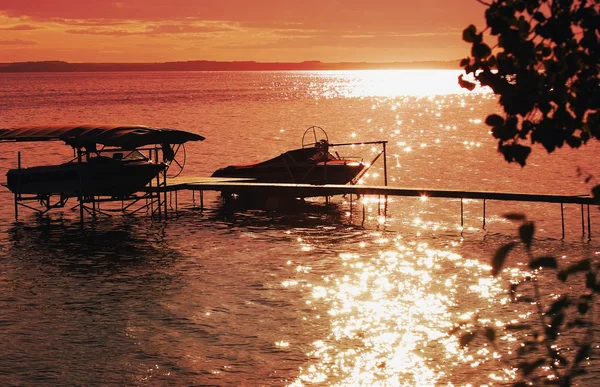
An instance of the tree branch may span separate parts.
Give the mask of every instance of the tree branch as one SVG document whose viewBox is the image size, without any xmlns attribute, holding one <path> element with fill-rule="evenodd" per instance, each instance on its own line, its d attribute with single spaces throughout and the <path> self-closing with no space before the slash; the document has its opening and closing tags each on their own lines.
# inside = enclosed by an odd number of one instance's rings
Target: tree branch
<svg viewBox="0 0 600 387">
<path fill-rule="evenodd" d="M 474 0 L 477 2 L 488 7 L 491 6 L 491 3 L 486 3 L 485 1 L 481 0 Z"/>
</svg>

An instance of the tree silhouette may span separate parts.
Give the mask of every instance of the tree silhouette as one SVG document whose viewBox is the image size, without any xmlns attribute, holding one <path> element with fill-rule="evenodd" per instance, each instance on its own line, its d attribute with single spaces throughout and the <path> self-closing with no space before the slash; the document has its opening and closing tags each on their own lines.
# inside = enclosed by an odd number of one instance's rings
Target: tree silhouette
<svg viewBox="0 0 600 387">
<path fill-rule="evenodd" d="M 489 86 L 498 97 L 504 113 L 487 115 L 486 121 L 498 143 L 498 149 L 508 162 L 517 162 L 524 167 L 534 144 L 540 144 L 550 153 L 564 145 L 576 148 L 592 139 L 600 139 L 600 86 L 599 82 L 600 60 L 600 0 L 475 0 L 486 6 L 485 14 L 486 26 L 481 32 L 472 24 L 463 31 L 463 40 L 471 44 L 471 55 L 461 61 L 461 67 L 483 86 Z M 511 242 L 500 247 L 492 259 L 492 275 L 497 276 L 503 270 L 506 258 L 515 247 L 522 245 L 526 250 L 532 275 L 517 283 L 511 283 L 509 293 L 514 302 L 525 302 L 535 306 L 534 321 L 519 324 L 516 328 L 527 332 L 516 350 L 513 368 L 519 371 L 515 386 L 538 385 L 571 386 L 573 380 L 586 372 L 584 365 L 591 358 L 594 329 L 593 306 L 600 292 L 600 282 L 596 276 L 600 265 L 589 258 L 585 258 L 561 270 L 557 257 L 534 254 L 533 241 L 535 225 L 522 214 L 508 214 L 507 218 L 521 223 L 519 230 L 520 243 Z M 565 282 L 575 277 L 573 286 L 569 286 L 570 294 L 565 294 L 548 305 L 541 296 L 538 274 L 539 270 L 556 271 L 556 281 Z M 467 346 L 477 337 L 483 337 L 494 345 L 498 335 L 495 327 L 481 325 L 476 321 L 469 330 L 459 325 L 450 332 L 463 331 L 459 341 L 462 346 Z M 460 75 L 459 85 L 471 90 L 477 86 Z M 597 201 L 600 197 L 600 184 L 591 189 Z M 517 289 L 532 296 L 519 299 Z M 484 39 L 496 41 L 491 47 Z M 570 337 L 575 339 L 567 344 L 563 340 Z"/>
<path fill-rule="evenodd" d="M 499 98 L 504 115 L 492 114 L 486 118 L 486 124 L 492 128 L 492 134 L 498 141 L 498 149 L 508 162 L 517 162 L 524 166 L 531 151 L 531 144 L 540 143 L 549 153 L 566 144 L 575 149 L 593 138 L 600 139 L 600 88 L 599 84 L 600 52 L 600 0 L 494 0 L 488 3 L 481 0 L 476 0 L 486 6 L 485 17 L 487 26 L 480 31 L 472 24 L 463 31 L 463 40 L 471 44 L 471 55 L 460 62 L 466 74 L 472 74 L 481 85 L 490 87 Z M 458 80 L 462 87 L 471 89 L 476 85 L 466 80 L 461 75 Z M 491 46 L 484 42 L 484 38 L 496 42 Z"/>
</svg>

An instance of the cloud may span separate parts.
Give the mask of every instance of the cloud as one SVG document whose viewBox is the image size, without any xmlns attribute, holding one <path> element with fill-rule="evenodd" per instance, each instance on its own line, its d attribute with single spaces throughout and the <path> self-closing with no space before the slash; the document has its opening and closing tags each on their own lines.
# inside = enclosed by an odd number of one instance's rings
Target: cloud
<svg viewBox="0 0 600 387">
<path fill-rule="evenodd" d="M 0 27 L 0 30 L 5 31 L 19 31 L 36 30 L 40 28 L 30 25 L 14 25 L 16 26 L 8 27 Z"/>
<path fill-rule="evenodd" d="M 74 19 L 56 18 L 52 18 L 47 21 L 61 25 L 69 26 L 84 27 L 105 27 L 121 25 L 125 23 L 123 20 L 115 19 L 117 20 L 107 19 Z"/>
<path fill-rule="evenodd" d="M 201 34 L 217 32 L 230 31 L 236 30 L 232 27 L 224 24 L 210 23 L 197 24 L 189 23 L 174 23 L 154 24 L 141 26 L 137 23 L 119 24 L 114 26 L 119 28 L 106 28 L 106 26 L 98 28 L 68 29 L 65 33 L 84 35 L 124 36 L 143 35 L 166 35 L 189 34 Z"/>
<path fill-rule="evenodd" d="M 33 45 L 37 45 L 38 43 L 34 41 L 29 40 L 17 39 L 12 39 L 8 40 L 0 40 L 0 46 L 14 46 Z"/>
</svg>

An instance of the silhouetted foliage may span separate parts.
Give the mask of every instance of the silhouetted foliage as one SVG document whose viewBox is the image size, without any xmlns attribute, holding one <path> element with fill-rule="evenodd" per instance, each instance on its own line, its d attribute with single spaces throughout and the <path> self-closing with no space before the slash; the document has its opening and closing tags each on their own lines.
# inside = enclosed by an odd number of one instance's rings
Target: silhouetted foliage
<svg viewBox="0 0 600 387">
<path fill-rule="evenodd" d="M 522 339 L 516 346 L 512 360 L 508 354 L 501 359 L 508 367 L 518 370 L 518 377 L 513 386 L 548 385 L 570 386 L 575 378 L 585 373 L 583 361 L 589 359 L 592 351 L 593 323 L 592 306 L 596 297 L 600 292 L 600 283 L 597 279 L 596 270 L 600 266 L 589 259 L 583 259 L 565 268 L 560 269 L 556 258 L 552 256 L 534 256 L 534 224 L 526 219 L 525 215 L 512 213 L 505 216 L 509 220 L 520 222 L 519 233 L 520 242 L 510 242 L 499 247 L 492 260 L 491 275 L 498 276 L 502 271 L 510 253 L 521 244 L 529 258 L 529 269 L 533 272 L 520 282 L 512 282 L 508 290 L 511 302 L 528 304 L 534 309 L 531 319 L 520 323 L 508 324 L 500 328 L 493 326 L 480 324 L 478 315 L 474 316 L 473 322 L 469 324 L 464 322 L 454 327 L 449 333 L 455 335 L 460 333 L 459 342 L 462 347 L 468 347 L 479 336 L 485 337 L 487 342 L 496 347 L 497 337 L 502 337 L 516 331 L 522 332 Z M 580 288 L 583 294 L 564 294 L 548 301 L 542 297 L 538 275 L 539 270 L 555 270 L 557 282 L 565 282 L 574 275 L 582 276 L 585 280 Z M 573 291 L 576 287 L 568 287 Z"/>
<path fill-rule="evenodd" d="M 508 162 L 517 162 L 524 166 L 531 151 L 531 144 L 540 143 L 549 153 L 565 145 L 576 148 L 593 138 L 600 139 L 600 92 L 599 79 L 600 57 L 600 4 L 599 0 L 493 0 L 489 2 L 476 0 L 486 5 L 485 18 L 487 26 L 480 31 L 472 24 L 463 31 L 463 40 L 471 44 L 471 55 L 460 62 L 467 74 L 472 74 L 481 85 L 490 87 L 498 97 L 504 112 L 503 116 L 496 114 L 489 115 L 484 122 L 491 127 L 493 136 L 498 140 L 498 149 Z M 461 86 L 471 89 L 476 85 L 464 80 L 461 75 L 459 82 Z M 492 46 L 483 40 L 496 41 Z"/>
</svg>

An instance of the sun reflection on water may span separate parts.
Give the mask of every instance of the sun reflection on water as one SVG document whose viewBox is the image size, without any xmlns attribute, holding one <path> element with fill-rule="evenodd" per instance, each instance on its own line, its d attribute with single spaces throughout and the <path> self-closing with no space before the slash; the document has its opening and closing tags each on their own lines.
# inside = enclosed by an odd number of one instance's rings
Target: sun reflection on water
<svg viewBox="0 0 600 387">
<path fill-rule="evenodd" d="M 313 307 L 317 315 L 326 309 L 330 324 L 329 334 L 313 343 L 313 349 L 307 354 L 311 361 L 300 370 L 300 376 L 289 385 L 294 387 L 318 384 L 339 386 L 433 386 L 453 372 L 453 368 L 462 365 L 477 367 L 486 360 L 498 358 L 499 354 L 485 346 L 477 352 L 464 352 L 456 337 L 447 334 L 459 318 L 469 319 L 480 309 L 488 308 L 492 302 L 501 300 L 502 287 L 497 280 L 489 276 L 489 266 L 472 259 L 465 259 L 452 251 L 452 245 L 444 249 L 433 249 L 427 243 L 407 242 L 401 237 L 390 237 L 375 233 L 371 242 L 359 245 L 365 252 L 339 254 L 340 271 L 333 274 L 324 274 L 319 283 L 310 283 L 305 280 L 286 281 L 285 287 L 297 286 L 304 287 L 309 293 L 307 304 Z M 457 298 L 468 292 L 474 298 L 469 305 L 471 309 L 458 313 Z M 507 380 L 508 376 L 500 372 L 489 376 L 491 380 Z M 373 246 L 384 249 L 373 252 Z M 498 319 L 495 324 L 504 325 Z"/>
<path fill-rule="evenodd" d="M 318 89 L 313 90 L 315 97 L 322 98 L 357 97 L 386 97 L 409 96 L 427 96 L 457 94 L 466 94 L 470 92 L 460 87 L 458 83 L 458 75 L 463 74 L 463 70 L 408 70 L 385 70 L 341 71 L 320 73 L 322 77 L 328 78 L 328 82 L 313 83 L 313 87 L 320 85 Z M 488 92 L 487 88 L 477 87 L 474 92 Z M 400 105 L 393 105 L 391 109 L 395 109 Z M 372 108 L 378 108 L 375 103 Z"/>
</svg>

